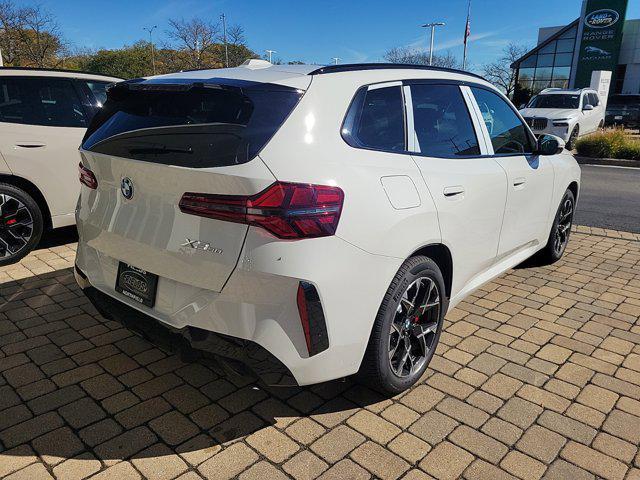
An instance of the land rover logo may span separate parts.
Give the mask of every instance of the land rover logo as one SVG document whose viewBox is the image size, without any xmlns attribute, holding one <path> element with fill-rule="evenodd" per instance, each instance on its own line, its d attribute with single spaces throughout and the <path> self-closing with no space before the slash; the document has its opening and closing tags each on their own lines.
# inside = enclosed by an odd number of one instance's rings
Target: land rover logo
<svg viewBox="0 0 640 480">
<path fill-rule="evenodd" d="M 123 196 L 127 199 L 131 199 L 133 197 L 134 191 L 133 183 L 130 178 L 126 177 L 124 177 L 121 181 L 121 192 Z"/>
<path fill-rule="evenodd" d="M 120 278 L 120 283 L 134 291 L 139 293 L 143 295 L 148 293 L 149 288 L 147 282 L 144 277 L 136 272 L 128 270 L 121 273 Z"/>
<path fill-rule="evenodd" d="M 585 17 L 585 24 L 592 28 L 604 28 L 609 27 L 615 24 L 619 19 L 619 14 L 617 11 L 609 9 L 600 9 L 602 10 L 597 10 L 590 13 Z"/>
</svg>

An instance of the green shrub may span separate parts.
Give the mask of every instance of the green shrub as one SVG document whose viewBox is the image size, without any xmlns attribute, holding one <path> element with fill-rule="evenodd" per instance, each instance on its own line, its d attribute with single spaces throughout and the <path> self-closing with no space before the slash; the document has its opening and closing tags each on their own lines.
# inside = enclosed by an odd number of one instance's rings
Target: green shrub
<svg viewBox="0 0 640 480">
<path fill-rule="evenodd" d="M 579 155 L 595 158 L 615 158 L 640 160 L 640 142 L 633 139 L 621 129 L 616 129 L 596 133 L 580 139 L 576 142 L 576 149 Z"/>
<path fill-rule="evenodd" d="M 636 141 L 629 141 L 619 149 L 617 154 L 617 158 L 624 159 L 636 160 L 640 160 L 640 142 Z"/>
</svg>

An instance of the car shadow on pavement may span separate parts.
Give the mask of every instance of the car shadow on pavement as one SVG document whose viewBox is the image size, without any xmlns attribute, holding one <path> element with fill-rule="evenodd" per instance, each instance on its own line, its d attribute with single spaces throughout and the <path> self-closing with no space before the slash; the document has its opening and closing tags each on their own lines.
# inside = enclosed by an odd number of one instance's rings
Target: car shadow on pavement
<svg viewBox="0 0 640 480">
<path fill-rule="evenodd" d="M 178 355 L 164 351 L 115 322 L 102 318 L 75 284 L 71 267 L 0 284 L 0 459 L 38 454 L 52 465 L 79 455 L 111 463 L 116 460 L 154 457 L 180 454 L 184 460 L 212 456 L 224 446 L 271 426 L 287 431 L 291 437 L 307 442 L 344 421 L 356 409 L 389 400 L 349 379 L 307 387 L 269 387 L 245 377 L 233 375 L 216 365 L 185 361 Z"/>
<path fill-rule="evenodd" d="M 64 227 L 52 230 L 45 231 L 37 248 L 39 249 L 55 247 L 79 241 L 78 240 L 78 233 L 75 225 L 72 226 Z"/>
</svg>

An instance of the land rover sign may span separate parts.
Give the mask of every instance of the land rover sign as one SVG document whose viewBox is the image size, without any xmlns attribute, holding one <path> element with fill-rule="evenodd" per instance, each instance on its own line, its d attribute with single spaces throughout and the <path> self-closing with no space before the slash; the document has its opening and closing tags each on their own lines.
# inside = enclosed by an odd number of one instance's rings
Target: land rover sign
<svg viewBox="0 0 640 480">
<path fill-rule="evenodd" d="M 586 0 L 583 10 L 583 16 L 581 20 L 581 36 L 577 39 L 580 42 L 574 87 L 589 87 L 592 71 L 602 70 L 615 72 L 618 61 L 624 23 L 628 0 Z"/>
<path fill-rule="evenodd" d="M 584 24 L 590 27 L 598 29 L 599 28 L 605 28 L 613 26 L 618 20 L 620 16 L 617 11 L 609 9 L 603 9 L 601 10 L 597 10 L 585 16 Z"/>
</svg>

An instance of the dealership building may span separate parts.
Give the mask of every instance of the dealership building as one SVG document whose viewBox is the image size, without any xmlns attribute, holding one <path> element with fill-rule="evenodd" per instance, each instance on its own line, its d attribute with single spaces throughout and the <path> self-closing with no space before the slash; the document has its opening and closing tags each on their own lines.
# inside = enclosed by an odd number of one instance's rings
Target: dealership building
<svg viewBox="0 0 640 480">
<path fill-rule="evenodd" d="M 627 0 L 584 0 L 580 17 L 567 25 L 539 28 L 538 44 L 511 65 L 516 71 L 517 79 L 514 100 L 517 104 L 525 101 L 545 88 L 551 87 L 564 88 L 578 88 L 590 86 L 592 72 L 600 70 L 611 71 L 612 75 L 609 93 L 640 93 L 640 19 L 626 20 Z"/>
</svg>

